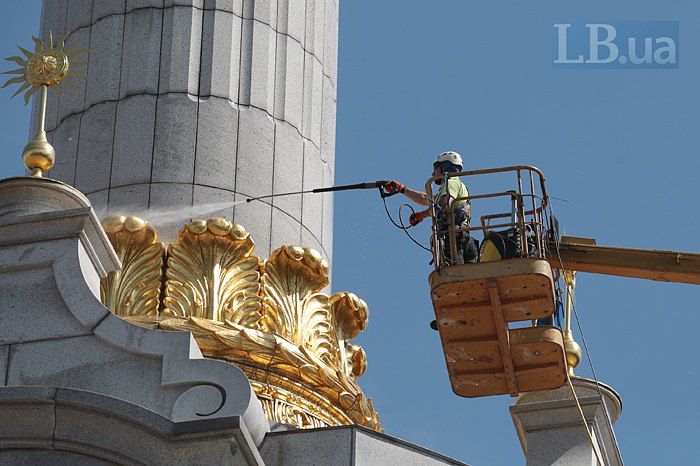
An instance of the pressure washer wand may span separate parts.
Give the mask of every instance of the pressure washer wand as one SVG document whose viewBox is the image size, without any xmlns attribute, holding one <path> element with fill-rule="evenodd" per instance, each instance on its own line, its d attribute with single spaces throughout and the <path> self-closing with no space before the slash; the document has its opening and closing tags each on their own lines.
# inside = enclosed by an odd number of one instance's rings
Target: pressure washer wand
<svg viewBox="0 0 700 466">
<path fill-rule="evenodd" d="M 267 198 L 301 194 L 331 192 L 347 190 L 366 189 L 373 189 L 377 188 L 381 191 L 383 186 L 389 181 L 376 181 L 372 182 L 369 182 L 347 185 L 328 187 L 302 191 L 274 194 L 245 199 L 248 202 Z"/>
</svg>

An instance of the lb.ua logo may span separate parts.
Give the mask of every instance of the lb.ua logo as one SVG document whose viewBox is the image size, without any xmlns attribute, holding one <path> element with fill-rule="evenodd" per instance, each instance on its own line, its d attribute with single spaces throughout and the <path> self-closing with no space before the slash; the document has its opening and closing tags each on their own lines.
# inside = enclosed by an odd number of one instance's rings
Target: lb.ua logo
<svg viewBox="0 0 700 466">
<path fill-rule="evenodd" d="M 675 21 L 625 21 L 612 23 L 590 22 L 554 23 L 553 51 L 553 67 L 573 68 L 646 69 L 679 69 L 679 23 Z"/>
</svg>

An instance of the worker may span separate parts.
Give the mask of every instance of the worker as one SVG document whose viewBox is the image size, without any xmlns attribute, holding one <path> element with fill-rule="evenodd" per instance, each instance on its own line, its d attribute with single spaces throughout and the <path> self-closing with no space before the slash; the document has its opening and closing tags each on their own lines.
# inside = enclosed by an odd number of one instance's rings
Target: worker
<svg viewBox="0 0 700 466">
<path fill-rule="evenodd" d="M 449 208 L 453 210 L 456 226 L 468 227 L 470 219 L 470 205 L 467 199 L 469 191 L 459 177 L 454 176 L 447 178 L 445 174 L 461 172 L 463 167 L 461 155 L 453 151 L 447 151 L 439 155 L 433 164 L 433 176 L 439 177 L 434 182 L 440 186 L 434 199 L 438 213 L 438 227 L 443 255 L 448 266 L 451 257 L 448 234 L 449 218 L 447 214 Z M 458 232 L 456 236 L 457 250 L 457 263 L 460 264 L 476 262 L 478 257 L 477 245 L 468 232 Z M 412 201 L 424 206 L 429 206 L 431 201 L 426 193 L 408 188 L 397 181 L 390 181 L 384 185 L 384 189 L 388 194 L 402 193 Z M 430 215 L 430 208 L 422 211 L 412 213 L 409 218 L 410 226 L 415 226 Z"/>
</svg>

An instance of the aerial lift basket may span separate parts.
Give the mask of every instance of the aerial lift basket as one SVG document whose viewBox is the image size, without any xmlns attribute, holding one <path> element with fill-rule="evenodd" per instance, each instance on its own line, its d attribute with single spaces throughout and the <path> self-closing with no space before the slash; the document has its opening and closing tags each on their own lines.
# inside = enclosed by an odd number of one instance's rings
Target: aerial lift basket
<svg viewBox="0 0 700 466">
<path fill-rule="evenodd" d="M 466 200 L 507 196 L 513 201 L 510 223 L 493 225 L 489 222 L 510 214 L 494 214 L 483 217 L 481 226 L 467 227 L 455 226 L 451 219 L 448 232 L 440 230 L 439 222 L 433 222 L 433 250 L 436 268 L 429 276 L 431 296 L 449 375 L 454 392 L 460 396 L 473 397 L 507 394 L 515 396 L 522 392 L 558 388 L 566 383 L 566 363 L 562 331 L 550 325 L 510 328 L 509 323 L 530 322 L 552 316 L 555 310 L 555 293 L 551 265 L 544 259 L 546 238 L 542 216 L 547 200 L 543 177 L 535 167 L 507 167 L 509 168 L 458 173 L 453 176 L 462 176 L 511 171 L 517 172 L 519 190 L 470 197 Z M 454 246 L 448 251 L 457 251 L 455 234 L 460 231 L 491 230 L 495 227 L 517 228 L 522 235 L 521 257 L 470 264 L 459 264 L 455 252 L 446 258 L 440 245 L 448 241 Z M 522 172 L 530 174 L 531 192 L 522 192 Z M 540 175 L 541 194 L 535 193 L 532 173 Z M 528 198 L 532 198 L 532 207 L 528 211 L 523 204 Z M 526 231 L 535 236 L 529 246 Z M 431 180 L 425 186 L 430 196 L 430 190 Z"/>
</svg>

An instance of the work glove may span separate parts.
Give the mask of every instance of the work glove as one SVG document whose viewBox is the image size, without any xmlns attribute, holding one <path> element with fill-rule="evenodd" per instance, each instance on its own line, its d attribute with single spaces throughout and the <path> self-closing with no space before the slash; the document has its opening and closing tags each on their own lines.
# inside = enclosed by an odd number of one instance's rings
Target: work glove
<svg viewBox="0 0 700 466">
<path fill-rule="evenodd" d="M 403 193 L 405 189 L 404 185 L 397 181 L 389 181 L 388 183 L 384 184 L 383 188 L 388 194 L 392 194 Z"/>
<path fill-rule="evenodd" d="M 415 212 L 411 214 L 409 218 L 409 222 L 411 226 L 415 226 L 419 224 L 427 215 L 426 211 L 423 211 L 419 212 Z"/>
</svg>

